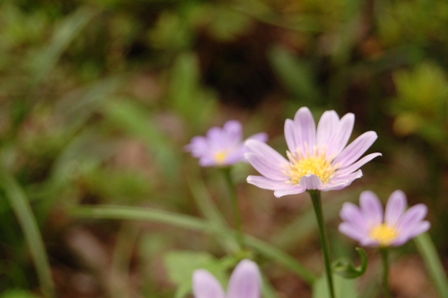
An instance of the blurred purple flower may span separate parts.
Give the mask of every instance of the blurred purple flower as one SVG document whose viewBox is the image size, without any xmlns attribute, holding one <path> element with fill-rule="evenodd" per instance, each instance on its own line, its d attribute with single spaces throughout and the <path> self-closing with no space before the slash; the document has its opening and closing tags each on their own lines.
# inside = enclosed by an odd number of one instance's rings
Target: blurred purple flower
<svg viewBox="0 0 448 298">
<path fill-rule="evenodd" d="M 374 131 L 365 132 L 346 147 L 348 141 L 351 135 L 354 123 L 354 115 L 349 113 L 340 119 L 335 111 L 328 111 L 324 112 L 318 124 L 317 129 L 312 115 L 308 108 L 304 107 L 298 110 L 293 120 L 287 119 L 285 123 L 285 137 L 288 147 L 287 155 L 288 160 L 266 144 L 255 140 L 249 140 L 245 143 L 248 151 L 245 155 L 247 159 L 262 176 L 248 176 L 247 182 L 264 189 L 274 190 L 275 197 L 301 193 L 307 190 L 320 190 L 325 191 L 342 189 L 349 185 L 356 179 L 362 177 L 362 173 L 359 168 L 374 158 L 381 155 L 380 153 L 373 153 L 359 159 L 378 137 Z"/>
<path fill-rule="evenodd" d="M 242 161 L 246 161 L 244 154 L 247 150 L 244 145 L 242 133 L 242 127 L 241 123 L 235 120 L 230 120 L 224 124 L 224 128 L 214 127 L 208 130 L 206 137 L 200 136 L 193 137 L 190 143 L 184 147 L 185 149 L 190 152 L 194 157 L 199 158 L 199 164 L 204 167 L 211 166 L 228 166 Z M 262 142 L 266 142 L 268 138 L 267 133 L 259 133 L 247 138 Z"/>
<path fill-rule="evenodd" d="M 257 264 L 244 258 L 235 268 L 230 278 L 228 286 L 227 295 L 225 293 L 219 281 L 209 272 L 203 269 L 196 270 L 193 275 L 193 290 L 195 298 L 261 298 L 261 277 Z"/>
<path fill-rule="evenodd" d="M 381 203 L 377 196 L 372 191 L 364 191 L 360 197 L 360 208 L 351 203 L 344 203 L 340 215 L 343 220 L 339 227 L 340 232 L 355 240 L 359 241 L 361 245 L 375 247 L 399 246 L 420 234 L 427 231 L 430 227 L 430 222 L 423 220 L 427 213 L 427 207 L 423 204 L 416 205 L 405 211 L 407 203 L 406 196 L 402 191 L 397 190 L 390 195 L 384 214 Z"/>
</svg>

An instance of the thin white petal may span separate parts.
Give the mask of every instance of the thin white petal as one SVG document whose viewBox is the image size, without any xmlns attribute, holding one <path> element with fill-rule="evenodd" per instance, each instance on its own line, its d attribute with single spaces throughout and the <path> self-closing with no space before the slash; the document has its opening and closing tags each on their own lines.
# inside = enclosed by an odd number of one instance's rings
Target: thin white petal
<svg viewBox="0 0 448 298">
<path fill-rule="evenodd" d="M 356 139 L 343 150 L 335 159 L 333 163 L 336 164 L 340 163 L 344 166 L 347 166 L 353 163 L 361 157 L 361 155 L 365 153 L 374 142 L 377 138 L 377 133 L 370 131 L 363 134 Z"/>
<path fill-rule="evenodd" d="M 223 127 L 223 131 L 225 134 L 227 139 L 230 144 L 235 145 L 239 144 L 242 140 L 243 135 L 242 130 L 242 126 L 240 122 L 235 120 L 230 120 L 225 123 Z"/>
<path fill-rule="evenodd" d="M 359 228 L 352 225 L 346 222 L 344 222 L 339 225 L 339 231 L 349 237 L 355 240 L 360 241 L 361 241 L 366 238 L 366 236 Z"/>
<path fill-rule="evenodd" d="M 232 165 L 239 162 L 247 162 L 247 160 L 244 155 L 246 150 L 246 148 L 241 145 L 237 146 L 239 147 L 235 147 L 235 150 L 230 152 L 227 156 L 225 160 L 225 164 L 228 165 Z"/>
<path fill-rule="evenodd" d="M 213 127 L 208 130 L 208 131 L 206 135 L 207 140 L 211 150 L 221 150 L 225 148 L 226 146 L 227 141 L 226 141 L 224 136 L 223 131 L 220 127 Z"/>
<path fill-rule="evenodd" d="M 406 230 L 411 226 L 418 222 L 423 220 L 427 213 L 427 209 L 426 205 L 422 204 L 418 204 L 413 206 L 404 213 L 397 223 L 397 228 L 400 230 Z"/>
<path fill-rule="evenodd" d="M 244 156 L 251 165 L 262 175 L 270 179 L 279 181 L 283 181 L 288 178 L 283 174 L 283 169 L 280 164 L 276 164 L 273 160 L 268 158 L 268 156 L 264 156 L 256 155 L 252 153 L 246 153 Z"/>
<path fill-rule="evenodd" d="M 299 146 L 297 138 L 298 130 L 295 126 L 294 122 L 292 120 L 288 119 L 285 122 L 284 128 L 285 138 L 288 148 L 290 152 L 297 152 L 298 146 Z"/>
<path fill-rule="evenodd" d="M 291 188 L 291 185 L 287 185 L 285 181 L 278 181 L 272 180 L 262 176 L 255 176 L 251 175 L 247 177 L 247 181 L 248 183 L 256 186 L 263 189 L 273 190 L 277 190 Z"/>
<path fill-rule="evenodd" d="M 208 153 L 210 150 L 210 148 L 206 138 L 201 136 L 197 136 L 192 138 L 190 143 L 189 144 L 185 146 L 185 150 L 189 151 L 194 157 L 198 158 L 203 155 Z"/>
<path fill-rule="evenodd" d="M 324 112 L 319 121 L 317 129 L 317 134 L 316 136 L 317 140 L 317 144 L 325 148 L 327 148 L 329 144 L 329 141 L 334 133 L 336 129 L 337 125 L 339 121 L 339 117 L 335 111 L 328 111 Z"/>
<path fill-rule="evenodd" d="M 342 208 L 340 212 L 340 217 L 346 222 L 347 222 L 353 226 L 358 228 L 360 231 L 365 232 L 368 230 L 368 224 L 367 224 L 363 215 L 358 207 L 351 203 L 347 202 L 345 203 L 344 203 Z"/>
<path fill-rule="evenodd" d="M 282 197 L 282 196 L 298 194 L 302 193 L 306 191 L 306 188 L 300 185 L 291 185 L 287 188 L 282 189 L 278 189 L 274 191 L 274 195 L 278 198 Z"/>
<path fill-rule="evenodd" d="M 302 177 L 300 180 L 300 185 L 307 189 L 308 190 L 317 190 L 321 188 L 322 186 L 322 182 L 320 178 L 316 175 L 312 174 L 311 175 L 307 175 Z"/>
<path fill-rule="evenodd" d="M 363 191 L 360 196 L 360 208 L 369 226 L 375 226 L 380 225 L 383 221 L 383 209 L 380 201 L 376 194 L 371 191 Z"/>
<path fill-rule="evenodd" d="M 288 161 L 276 151 L 266 144 L 262 142 L 255 140 L 247 140 L 245 144 L 247 151 L 244 155 L 248 162 L 261 174 L 271 179 L 278 180 L 285 180 L 286 178 L 282 171 L 287 167 Z"/>
<path fill-rule="evenodd" d="M 333 157 L 338 155 L 344 148 L 347 144 L 347 143 L 350 138 L 353 129 L 355 116 L 351 113 L 347 113 L 349 114 L 344 115 L 339 122 L 333 135 L 329 142 L 328 155 Z"/>
<path fill-rule="evenodd" d="M 202 156 L 199 161 L 199 164 L 203 167 L 215 166 L 219 166 L 219 165 L 216 160 L 211 153 L 206 155 Z"/>
<path fill-rule="evenodd" d="M 251 136 L 247 138 L 247 140 L 251 139 L 256 140 L 263 142 L 266 142 L 267 141 L 269 137 L 267 133 L 261 132 L 262 133 L 258 133 Z"/>
<path fill-rule="evenodd" d="M 296 113 L 294 119 L 294 123 L 297 134 L 296 135 L 297 141 L 303 152 L 307 152 L 307 150 L 314 148 L 315 144 L 315 140 L 316 128 L 313 116 L 309 109 L 306 107 L 301 107 Z"/>
<path fill-rule="evenodd" d="M 257 265 L 253 262 L 249 260 L 245 259 L 240 262 L 234 270 L 229 281 L 228 290 L 228 298 L 261 298 L 261 278 L 259 270 Z"/>
<path fill-rule="evenodd" d="M 245 144 L 248 153 L 252 153 L 262 157 L 265 157 L 267 159 L 271 159 L 273 164 L 283 165 L 288 163 L 288 161 L 280 154 L 268 145 L 266 143 L 256 140 L 250 139 L 245 142 Z"/>
<path fill-rule="evenodd" d="M 351 179 L 350 181 L 345 181 L 337 183 L 327 184 L 323 185 L 320 189 L 321 191 L 328 192 L 326 191 L 340 190 L 348 186 L 352 183 Z"/>
<path fill-rule="evenodd" d="M 367 163 L 376 157 L 383 155 L 380 153 L 372 153 L 368 155 L 367 155 L 356 162 L 350 165 L 339 169 L 338 172 L 339 175 L 347 175 L 352 173 L 357 170 L 365 164 Z"/>
<path fill-rule="evenodd" d="M 362 246 L 373 247 L 379 247 L 380 245 L 380 243 L 376 240 L 369 237 L 370 238 L 364 238 L 364 239 L 360 241 L 360 245 Z"/>
<path fill-rule="evenodd" d="M 385 223 L 390 226 L 395 226 L 400 217 L 402 216 L 406 208 L 407 203 L 406 196 L 401 190 L 396 190 L 390 195 L 385 211 Z"/>
<path fill-rule="evenodd" d="M 199 269 L 194 272 L 193 277 L 193 290 L 195 298 L 208 298 L 212 297 L 221 298 L 225 298 L 225 294 L 220 284 L 216 278 L 208 271 L 203 269 Z"/>
<path fill-rule="evenodd" d="M 409 240 L 429 230 L 431 224 L 427 221 L 421 221 L 411 226 L 407 227 L 406 226 L 406 230 L 401 230 L 400 233 L 399 237 L 391 244 L 394 246 L 398 246 L 403 244 Z"/>
<path fill-rule="evenodd" d="M 355 180 L 362 177 L 363 175 L 361 170 L 359 170 L 355 172 L 347 175 L 342 175 L 336 174 L 336 176 L 330 180 L 330 182 L 324 185 L 321 189 L 323 191 L 335 190 L 339 190 L 348 186 Z"/>
</svg>

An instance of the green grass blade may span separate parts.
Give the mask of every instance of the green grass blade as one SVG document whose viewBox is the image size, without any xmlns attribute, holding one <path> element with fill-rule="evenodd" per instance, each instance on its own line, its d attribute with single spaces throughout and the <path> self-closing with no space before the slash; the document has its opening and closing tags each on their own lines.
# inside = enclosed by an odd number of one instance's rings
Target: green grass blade
<svg viewBox="0 0 448 298">
<path fill-rule="evenodd" d="M 435 247 L 428 233 L 425 233 L 415 238 L 415 242 L 418 250 L 424 261 L 427 269 L 432 279 L 439 294 L 443 298 L 448 298 L 448 285 L 444 269 L 439 258 Z"/>
<path fill-rule="evenodd" d="M 56 65 L 63 53 L 78 34 L 88 23 L 96 13 L 92 8 L 82 7 L 64 19 L 57 27 L 52 38 L 52 39 L 47 47 L 43 49 L 33 61 L 33 70 L 36 83 L 38 84 L 46 78 L 46 77 Z"/>
<path fill-rule="evenodd" d="M 216 233 L 216 226 L 210 225 L 209 221 L 205 221 L 191 216 L 173 213 L 171 212 L 151 209 L 151 210 L 136 207 L 114 206 L 104 206 L 100 207 L 77 207 L 70 212 L 75 216 L 83 218 L 131 220 L 152 221 L 191 230 L 203 232 L 212 235 Z M 269 244 L 254 237 L 246 235 L 247 245 L 253 248 L 270 259 L 282 265 L 298 275 L 305 281 L 310 284 L 316 279 L 316 275 L 312 272 L 303 266 L 292 257 L 286 253 Z M 226 228 L 222 228 L 221 233 L 232 234 L 236 232 Z"/>
<path fill-rule="evenodd" d="M 48 259 L 42 238 L 36 221 L 25 193 L 24 192 L 21 187 L 11 175 L 3 171 L 0 174 L 1 186 L 5 193 L 6 197 L 9 201 L 21 227 L 23 231 L 25 239 L 31 254 L 32 259 L 35 265 L 39 281 L 41 285 L 44 297 L 55 297 L 54 284 Z"/>
<path fill-rule="evenodd" d="M 199 231 L 208 233 L 212 230 L 209 224 L 204 221 L 191 216 L 177 214 L 172 212 L 161 210 L 138 208 L 140 207 L 134 207 L 103 205 L 100 207 L 78 207 L 73 209 L 71 213 L 76 217 L 98 219 L 134 220 L 141 221 L 148 221 L 167 224 L 173 226 L 195 231 Z"/>
</svg>

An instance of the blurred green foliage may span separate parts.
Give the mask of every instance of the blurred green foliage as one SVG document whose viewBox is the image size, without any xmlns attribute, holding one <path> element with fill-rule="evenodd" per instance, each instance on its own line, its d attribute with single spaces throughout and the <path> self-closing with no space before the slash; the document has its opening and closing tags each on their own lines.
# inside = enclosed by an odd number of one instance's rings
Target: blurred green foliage
<svg viewBox="0 0 448 298">
<path fill-rule="evenodd" d="M 411 71 L 399 70 L 394 75 L 394 80 L 397 90 L 397 98 L 392 109 L 397 116 L 395 120 L 394 127 L 395 131 L 400 135 L 418 134 L 424 139 L 435 146 L 439 145 L 444 146 L 448 141 L 446 132 L 448 128 L 448 83 L 446 75 L 443 69 L 435 65 L 427 63 L 422 63 Z"/>
<path fill-rule="evenodd" d="M 186 294 L 190 286 L 173 275 L 174 267 L 189 255 L 168 254 L 173 249 L 191 249 L 193 258 L 202 258 L 195 253 L 207 251 L 212 264 L 226 253 L 217 242 L 205 236 L 152 224 L 135 224 L 120 234 L 121 222 L 92 222 L 71 217 L 70 211 L 73 206 L 96 204 L 132 205 L 207 217 L 207 205 L 197 195 L 211 197 L 226 218 L 230 218 L 223 182 L 213 169 L 200 169 L 195 160 L 182 151 L 190 138 L 233 117 L 243 121 L 247 135 L 261 131 L 269 132 L 272 146 L 283 149 L 282 133 L 284 117 L 291 117 L 300 106 L 308 105 L 317 116 L 327 109 L 335 109 L 341 115 L 349 111 L 356 114 L 355 134 L 367 130 L 376 130 L 380 138 L 372 150 L 382 152 L 384 157 L 365 167 L 365 178 L 351 189 L 337 193 L 327 208 L 328 222 L 336 226 L 338 210 L 343 201 L 356 200 L 361 189 L 369 188 L 386 195 L 399 187 L 409 194 L 411 203 L 422 202 L 429 204 L 433 231 L 440 252 L 447 252 L 448 242 L 442 231 L 447 223 L 446 209 L 448 142 L 448 34 L 448 3 L 444 0 L 374 1 L 216 0 L 161 1 L 157 0 L 126 1 L 122 0 L 0 1 L 0 170 L 14 178 L 32 210 L 47 252 L 58 297 L 100 297 L 114 292 L 114 282 L 108 279 L 111 271 L 123 277 L 126 285 L 119 289 L 128 295 L 140 291 L 147 297 L 173 297 L 178 284 Z M 302 201 L 274 201 L 271 194 L 245 185 L 244 180 L 251 168 L 241 164 L 233 173 L 239 187 L 248 233 L 272 243 L 303 261 L 314 260 L 316 252 L 308 249 L 317 239 L 313 233 L 314 221 Z M 0 291 L 4 297 L 27 297 L 42 291 L 30 250 L 15 210 L 7 199 L 8 189 L 0 188 Z M 279 266 L 272 265 L 260 258 L 274 289 L 287 296 L 301 284 L 305 297 L 311 297 L 311 288 Z M 350 254 L 347 240 L 336 240 L 337 255 Z M 96 251 L 106 259 L 97 267 L 89 255 Z M 414 251 L 412 246 L 400 251 L 403 258 Z M 222 222 L 220 215 L 212 214 L 211 221 Z M 164 255 L 168 260 L 168 275 L 163 264 Z M 220 268 L 222 276 L 231 265 Z M 74 234 L 84 245 L 76 245 Z"/>
</svg>

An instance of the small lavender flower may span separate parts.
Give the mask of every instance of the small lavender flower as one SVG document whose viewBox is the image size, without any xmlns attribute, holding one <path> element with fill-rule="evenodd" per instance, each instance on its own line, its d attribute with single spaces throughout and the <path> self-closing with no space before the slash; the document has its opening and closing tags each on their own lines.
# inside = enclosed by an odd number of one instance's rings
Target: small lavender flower
<svg viewBox="0 0 448 298">
<path fill-rule="evenodd" d="M 360 208 L 351 203 L 344 203 L 339 216 L 344 220 L 339 226 L 339 231 L 349 237 L 360 242 L 364 246 L 378 247 L 399 246 L 422 233 L 426 232 L 430 227 L 430 222 L 423 220 L 427 213 L 427 207 L 423 204 L 419 204 L 412 207 L 406 211 L 407 200 L 405 195 L 401 190 L 397 190 L 390 195 L 384 214 L 381 203 L 377 196 L 371 191 L 364 191 L 360 196 Z"/>
<path fill-rule="evenodd" d="M 244 258 L 235 268 L 230 278 L 228 286 L 227 295 L 225 293 L 219 281 L 209 272 L 203 269 L 196 270 L 193 275 L 193 290 L 195 298 L 261 298 L 261 277 L 257 264 Z"/>
<path fill-rule="evenodd" d="M 342 189 L 349 185 L 356 179 L 362 177 L 360 167 L 381 154 L 373 153 L 359 159 L 378 137 L 374 131 L 365 132 L 346 147 L 348 141 L 351 135 L 354 123 L 354 115 L 349 113 L 340 119 L 335 111 L 325 111 L 316 127 L 312 114 L 308 108 L 304 107 L 298 110 L 293 120 L 287 119 L 285 123 L 285 138 L 288 146 L 287 159 L 266 144 L 255 140 L 249 140 L 245 143 L 248 151 L 245 155 L 247 159 L 262 176 L 251 176 L 247 178 L 248 183 L 264 189 L 273 190 L 276 197 L 301 193 L 308 190 L 320 190 L 325 191 Z"/>
<path fill-rule="evenodd" d="M 244 154 L 247 150 L 244 145 L 242 134 L 242 127 L 241 123 L 235 120 L 230 120 L 224 124 L 224 128 L 217 127 L 213 127 L 208 130 L 206 137 L 200 136 L 193 137 L 190 143 L 184 147 L 185 149 L 190 152 L 194 157 L 199 158 L 199 164 L 204 167 L 211 166 L 228 166 L 242 161 L 246 161 Z M 266 142 L 268 137 L 266 133 L 259 133 L 247 138 L 262 142 Z"/>
</svg>

